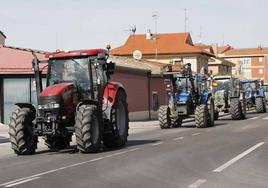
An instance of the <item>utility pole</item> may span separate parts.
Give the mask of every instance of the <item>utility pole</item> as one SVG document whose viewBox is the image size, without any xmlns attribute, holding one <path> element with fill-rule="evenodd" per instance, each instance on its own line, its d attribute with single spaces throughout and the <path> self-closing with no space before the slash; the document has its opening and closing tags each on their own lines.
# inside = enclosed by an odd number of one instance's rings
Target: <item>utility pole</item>
<svg viewBox="0 0 268 188">
<path fill-rule="evenodd" d="M 153 12 L 152 16 L 154 20 L 155 28 L 155 36 L 153 37 L 155 41 L 155 59 L 159 58 L 156 56 L 158 56 L 157 43 L 157 28 L 158 14 L 157 12 Z"/>
<path fill-rule="evenodd" d="M 184 8 L 184 31 L 187 32 L 187 23 L 188 19 L 187 14 L 187 10 L 188 9 Z"/>
</svg>

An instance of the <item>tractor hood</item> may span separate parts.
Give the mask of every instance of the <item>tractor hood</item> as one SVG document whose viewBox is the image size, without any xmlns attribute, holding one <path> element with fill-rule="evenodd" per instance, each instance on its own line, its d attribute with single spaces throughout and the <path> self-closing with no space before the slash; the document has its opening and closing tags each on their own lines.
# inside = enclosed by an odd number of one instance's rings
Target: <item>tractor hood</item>
<svg viewBox="0 0 268 188">
<path fill-rule="evenodd" d="M 71 90 L 74 88 L 74 84 L 72 83 L 62 83 L 58 84 L 46 87 L 40 94 L 40 97 L 53 96 L 62 96 L 66 91 Z"/>
<path fill-rule="evenodd" d="M 188 100 L 190 97 L 190 93 L 188 92 L 181 92 L 176 95 L 176 100 L 179 102 L 184 102 L 188 101 Z"/>
</svg>

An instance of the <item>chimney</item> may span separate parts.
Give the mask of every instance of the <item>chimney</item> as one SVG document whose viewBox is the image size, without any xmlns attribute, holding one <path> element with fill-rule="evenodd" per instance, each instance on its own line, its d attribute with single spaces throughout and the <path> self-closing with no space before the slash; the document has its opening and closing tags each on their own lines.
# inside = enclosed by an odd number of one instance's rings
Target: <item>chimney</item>
<svg viewBox="0 0 268 188">
<path fill-rule="evenodd" d="M 150 30 L 151 29 L 149 29 L 146 34 L 146 40 L 152 40 L 152 34 Z"/>
<path fill-rule="evenodd" d="M 6 37 L 4 33 L 0 30 L 0 45 L 5 45 L 5 41 Z"/>
<path fill-rule="evenodd" d="M 258 49 L 261 50 L 262 50 L 262 46 L 260 45 L 258 45 Z"/>
</svg>

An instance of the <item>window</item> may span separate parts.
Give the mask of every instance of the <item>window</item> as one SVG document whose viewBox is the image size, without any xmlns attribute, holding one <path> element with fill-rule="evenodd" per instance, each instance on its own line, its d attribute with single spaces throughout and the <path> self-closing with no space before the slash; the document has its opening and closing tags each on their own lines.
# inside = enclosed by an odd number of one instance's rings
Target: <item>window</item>
<svg viewBox="0 0 268 188">
<path fill-rule="evenodd" d="M 259 70 L 259 74 L 263 74 L 263 69 L 261 67 Z"/>
<path fill-rule="evenodd" d="M 259 62 L 263 62 L 263 57 L 259 57 Z"/>
<path fill-rule="evenodd" d="M 241 65 L 251 64 L 251 58 L 240 58 L 239 63 L 243 64 Z"/>
<path fill-rule="evenodd" d="M 245 78 L 250 79 L 251 77 L 251 69 L 243 69 L 243 74 Z"/>
<path fill-rule="evenodd" d="M 159 106 L 158 92 L 157 91 L 153 91 L 152 94 L 152 107 L 153 111 L 157 111 L 159 107 Z"/>
<path fill-rule="evenodd" d="M 30 83 L 29 79 L 25 78 L 8 78 L 3 80 L 4 91 L 3 95 L 4 99 L 4 123 L 9 123 L 9 121 L 11 114 L 16 108 L 15 103 L 20 102 L 24 102 L 29 103 L 30 101 Z"/>
</svg>

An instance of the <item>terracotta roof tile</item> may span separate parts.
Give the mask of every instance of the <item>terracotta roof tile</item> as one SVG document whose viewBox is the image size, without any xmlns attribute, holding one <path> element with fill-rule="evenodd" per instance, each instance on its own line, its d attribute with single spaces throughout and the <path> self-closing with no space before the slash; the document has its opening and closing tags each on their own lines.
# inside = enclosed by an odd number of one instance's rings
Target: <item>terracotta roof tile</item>
<svg viewBox="0 0 268 188">
<path fill-rule="evenodd" d="M 194 46 L 193 44 L 189 33 L 171 33 L 167 34 L 157 34 L 157 37 L 153 36 L 153 38 L 157 38 L 158 39 L 147 40 L 145 34 L 131 35 L 128 38 L 125 44 L 117 48 L 111 49 L 110 53 L 114 55 L 132 55 L 133 51 L 135 50 L 139 50 L 141 51 L 143 55 L 151 55 L 155 54 L 156 48 L 158 54 L 181 54 L 198 53 L 202 53 L 206 54 L 210 56 L 214 56 L 213 55 Z"/>
<path fill-rule="evenodd" d="M 44 53 L 46 52 L 28 49 L 13 47 L 0 45 L 0 74 L 31 74 L 33 73 L 32 68 L 32 59 L 33 61 L 32 51 L 36 52 L 38 58 L 43 59 L 44 59 Z"/>
<path fill-rule="evenodd" d="M 228 51 L 224 53 L 225 57 L 228 56 L 253 56 L 264 55 L 268 55 L 268 47 L 259 47 L 257 48 L 240 48 L 228 50 Z"/>
</svg>

